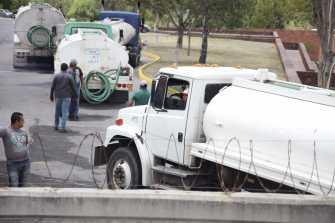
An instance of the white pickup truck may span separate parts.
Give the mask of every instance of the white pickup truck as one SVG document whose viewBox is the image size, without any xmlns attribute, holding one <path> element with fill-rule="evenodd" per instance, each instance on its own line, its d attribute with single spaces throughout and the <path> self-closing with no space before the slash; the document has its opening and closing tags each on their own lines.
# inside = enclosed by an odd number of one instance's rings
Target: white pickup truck
<svg viewBox="0 0 335 223">
<path fill-rule="evenodd" d="M 251 184 L 272 185 L 274 189 L 279 185 L 289 188 L 316 194 L 332 191 L 334 170 L 335 144 L 333 139 L 335 131 L 334 123 L 335 107 L 334 92 L 322 89 L 276 80 L 276 75 L 263 69 L 256 70 L 221 67 L 206 67 L 190 66 L 174 68 L 162 68 L 152 83 L 151 99 L 148 105 L 121 109 L 114 125 L 107 127 L 104 145 L 95 149 L 95 165 L 107 164 L 107 179 L 109 188 L 124 189 L 163 184 L 176 187 L 181 186 L 185 188 L 237 188 L 245 183 Z"/>
</svg>

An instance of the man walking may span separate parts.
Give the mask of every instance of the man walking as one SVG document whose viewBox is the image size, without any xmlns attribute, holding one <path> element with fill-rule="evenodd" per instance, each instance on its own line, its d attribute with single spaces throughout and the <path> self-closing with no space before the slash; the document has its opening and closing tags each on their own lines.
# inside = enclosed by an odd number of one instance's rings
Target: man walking
<svg viewBox="0 0 335 223">
<path fill-rule="evenodd" d="M 50 94 L 50 99 L 53 103 L 55 96 L 55 115 L 54 126 L 55 130 L 59 130 L 59 132 L 66 133 L 66 122 L 68 118 L 69 112 L 69 108 L 71 97 L 77 97 L 76 89 L 74 81 L 70 74 L 67 71 L 69 66 L 65 63 L 61 63 L 61 72 L 55 75 L 52 84 Z"/>
<path fill-rule="evenodd" d="M 71 120 L 78 121 L 79 119 L 79 112 L 80 96 L 80 92 L 83 81 L 83 73 L 80 67 L 77 66 L 77 61 L 74 59 L 73 58 L 70 62 L 69 68 L 69 72 L 72 76 L 75 82 L 77 97 L 72 97 L 71 100 L 69 112 L 69 119 Z"/>
<path fill-rule="evenodd" d="M 131 99 L 128 104 L 128 106 L 133 106 L 131 105 L 135 104 L 135 106 L 140 105 L 144 105 L 148 104 L 148 101 L 150 97 L 150 94 L 148 90 L 147 89 L 147 82 L 145 80 L 141 80 L 140 85 L 140 89 L 136 92 L 133 95 Z"/>
<path fill-rule="evenodd" d="M 7 128 L 0 128 L 0 138 L 2 138 L 3 143 L 5 151 L 7 162 L 7 170 L 9 181 L 9 187 L 22 187 L 26 186 L 27 180 L 30 170 L 30 164 L 29 145 L 31 141 L 28 137 L 27 132 L 21 129 L 24 125 L 24 121 L 23 114 L 18 112 L 14 112 L 11 116 L 11 125 Z"/>
</svg>

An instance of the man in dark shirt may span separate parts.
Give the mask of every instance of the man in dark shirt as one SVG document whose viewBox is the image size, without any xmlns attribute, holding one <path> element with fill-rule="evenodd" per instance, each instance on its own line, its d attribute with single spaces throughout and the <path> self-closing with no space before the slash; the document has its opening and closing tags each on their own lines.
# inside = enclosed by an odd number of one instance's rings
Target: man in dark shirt
<svg viewBox="0 0 335 223">
<path fill-rule="evenodd" d="M 55 130 L 59 130 L 61 132 L 66 132 L 66 122 L 68 118 L 69 112 L 69 108 L 71 97 L 77 97 L 76 89 L 74 81 L 70 74 L 67 71 L 69 66 L 65 63 L 61 63 L 61 72 L 55 75 L 52 84 L 50 94 L 50 99 L 53 103 L 55 97 L 55 122 L 54 126 Z"/>
<path fill-rule="evenodd" d="M 27 132 L 21 129 L 24 125 L 24 121 L 23 114 L 18 112 L 14 112 L 11 117 L 11 125 L 6 128 L 0 128 L 0 138 L 2 138 L 3 143 L 5 151 L 7 162 L 7 169 L 10 187 L 22 187 L 26 185 L 27 180 L 30 170 L 30 164 L 29 145 L 31 141 L 28 137 Z"/>
<path fill-rule="evenodd" d="M 72 97 L 71 100 L 69 112 L 70 112 L 69 116 L 70 120 L 77 121 L 79 120 L 79 111 L 80 99 L 80 95 L 81 87 L 83 83 L 83 73 L 80 67 L 77 66 L 77 60 L 73 59 L 70 62 L 69 68 L 69 72 L 72 76 L 75 81 L 77 97 Z"/>
</svg>

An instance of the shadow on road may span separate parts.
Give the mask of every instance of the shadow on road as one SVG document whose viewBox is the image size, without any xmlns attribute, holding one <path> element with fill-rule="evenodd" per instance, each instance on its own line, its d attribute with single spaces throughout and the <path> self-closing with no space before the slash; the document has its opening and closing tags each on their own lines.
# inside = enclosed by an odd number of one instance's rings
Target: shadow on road
<svg viewBox="0 0 335 223">
<path fill-rule="evenodd" d="M 80 121 L 102 121 L 107 120 L 112 118 L 112 116 L 103 115 L 99 115 L 95 114 L 93 115 L 82 113 L 80 113 Z"/>
<path fill-rule="evenodd" d="M 126 107 L 126 104 L 124 103 L 120 104 L 114 103 L 105 102 L 100 104 L 94 105 L 95 104 L 90 104 L 84 101 L 81 101 L 80 104 L 80 106 L 88 110 L 105 110 L 116 109 L 120 109 Z"/>
<path fill-rule="evenodd" d="M 71 141 L 71 138 L 75 136 L 80 136 L 79 132 L 69 129 L 67 133 L 62 133 L 55 131 L 52 126 L 35 125 L 30 127 L 29 131 L 34 141 L 31 147 L 31 157 L 33 161 L 45 161 L 46 158 L 48 162 L 49 161 L 59 161 L 67 164 L 72 165 L 75 159 L 77 160 L 76 165 L 82 167 L 80 168 L 89 169 L 90 167 L 89 160 L 85 157 L 80 156 L 80 152 L 78 155 L 73 153 L 73 148 L 77 149 L 79 145 L 77 145 Z M 43 155 L 43 151 L 46 157 L 44 158 Z"/>
</svg>

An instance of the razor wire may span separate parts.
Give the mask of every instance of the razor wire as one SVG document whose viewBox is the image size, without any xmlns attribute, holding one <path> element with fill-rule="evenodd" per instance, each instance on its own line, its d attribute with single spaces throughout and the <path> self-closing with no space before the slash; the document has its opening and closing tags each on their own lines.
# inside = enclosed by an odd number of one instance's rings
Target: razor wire
<svg viewBox="0 0 335 223">
<path fill-rule="evenodd" d="M 214 161 L 216 168 L 216 172 L 219 189 L 226 192 L 233 191 L 241 191 L 245 187 L 250 175 L 254 176 L 259 184 L 262 190 L 268 193 L 278 193 L 283 186 L 288 186 L 294 190 L 298 194 L 310 193 L 310 187 L 313 182 L 313 177 L 316 177 L 318 186 L 322 195 L 326 196 L 335 191 L 334 187 L 335 175 L 335 167 L 331 179 L 331 184 L 328 189 L 323 186 L 321 182 L 317 156 L 317 144 L 315 139 L 313 145 L 313 159 L 310 176 L 305 183 L 305 188 L 297 187 L 292 168 L 292 140 L 289 138 L 287 145 L 287 163 L 284 172 L 280 181 L 275 182 L 277 186 L 274 189 L 268 188 L 264 181 L 269 181 L 260 176 L 255 160 L 254 154 L 255 152 L 253 140 L 249 140 L 249 145 L 250 161 L 247 170 L 242 170 L 241 166 L 242 162 L 242 151 L 240 141 L 237 137 L 232 137 L 227 142 L 223 149 L 223 155 L 219 155 L 222 148 L 218 148 L 215 144 L 215 139 L 209 138 L 205 144 L 205 148 L 203 151 L 202 156 L 198 156 L 200 162 L 190 184 L 186 184 L 184 178 L 180 177 L 181 186 L 175 186 L 173 187 L 190 190 L 194 187 L 201 173 L 202 167 L 211 146 L 214 157 Z M 47 158 L 47 151 L 38 130 L 32 134 L 36 138 L 39 145 L 48 175 L 48 177 L 43 177 L 48 181 L 52 180 L 54 182 L 47 182 L 46 185 L 64 186 L 68 184 L 84 187 L 89 187 L 93 181 L 95 188 L 104 188 L 107 182 L 107 173 L 104 177 L 100 185 L 95 175 L 95 168 L 93 163 L 94 151 L 94 146 L 95 142 L 103 144 L 102 136 L 97 132 L 86 134 L 81 140 L 76 149 L 75 155 L 69 171 L 65 178 L 56 178 L 53 174 Z M 75 181 L 71 179 L 81 151 L 84 143 L 90 139 L 91 137 L 90 150 L 90 160 L 92 182 L 88 181 L 83 180 Z M 226 167 L 225 162 L 227 157 L 227 153 L 232 143 L 236 143 L 238 150 L 238 168 L 231 168 L 238 173 L 234 176 L 232 188 L 228 188 L 225 184 L 223 169 Z M 168 137 L 163 137 L 146 131 L 146 137 L 151 137 L 157 140 L 163 140 L 167 141 L 164 160 L 169 160 L 169 155 L 171 151 L 175 151 L 177 158 L 177 163 L 174 167 L 178 168 L 182 167 L 178 151 L 177 141 L 173 133 Z M 146 151 L 151 163 L 155 163 L 151 159 L 152 149 L 144 139 L 142 143 L 146 148 Z M 128 141 L 127 148 L 136 143 L 136 136 Z M 105 153 L 106 161 L 106 168 L 108 168 L 110 159 Z M 166 180 L 165 174 L 160 182 L 164 184 Z M 124 138 L 114 138 L 114 140 L 124 140 Z M 153 179 L 154 172 L 151 170 L 151 178 Z M 0 174 L 0 177 L 5 177 L 6 174 Z M 288 180 L 290 180 L 291 186 L 288 185 Z M 243 172 L 244 178 L 240 178 Z M 143 185 L 132 185 L 138 187 Z M 43 182 L 38 183 L 43 185 Z M 141 133 L 141 138 L 143 133 Z"/>
</svg>

